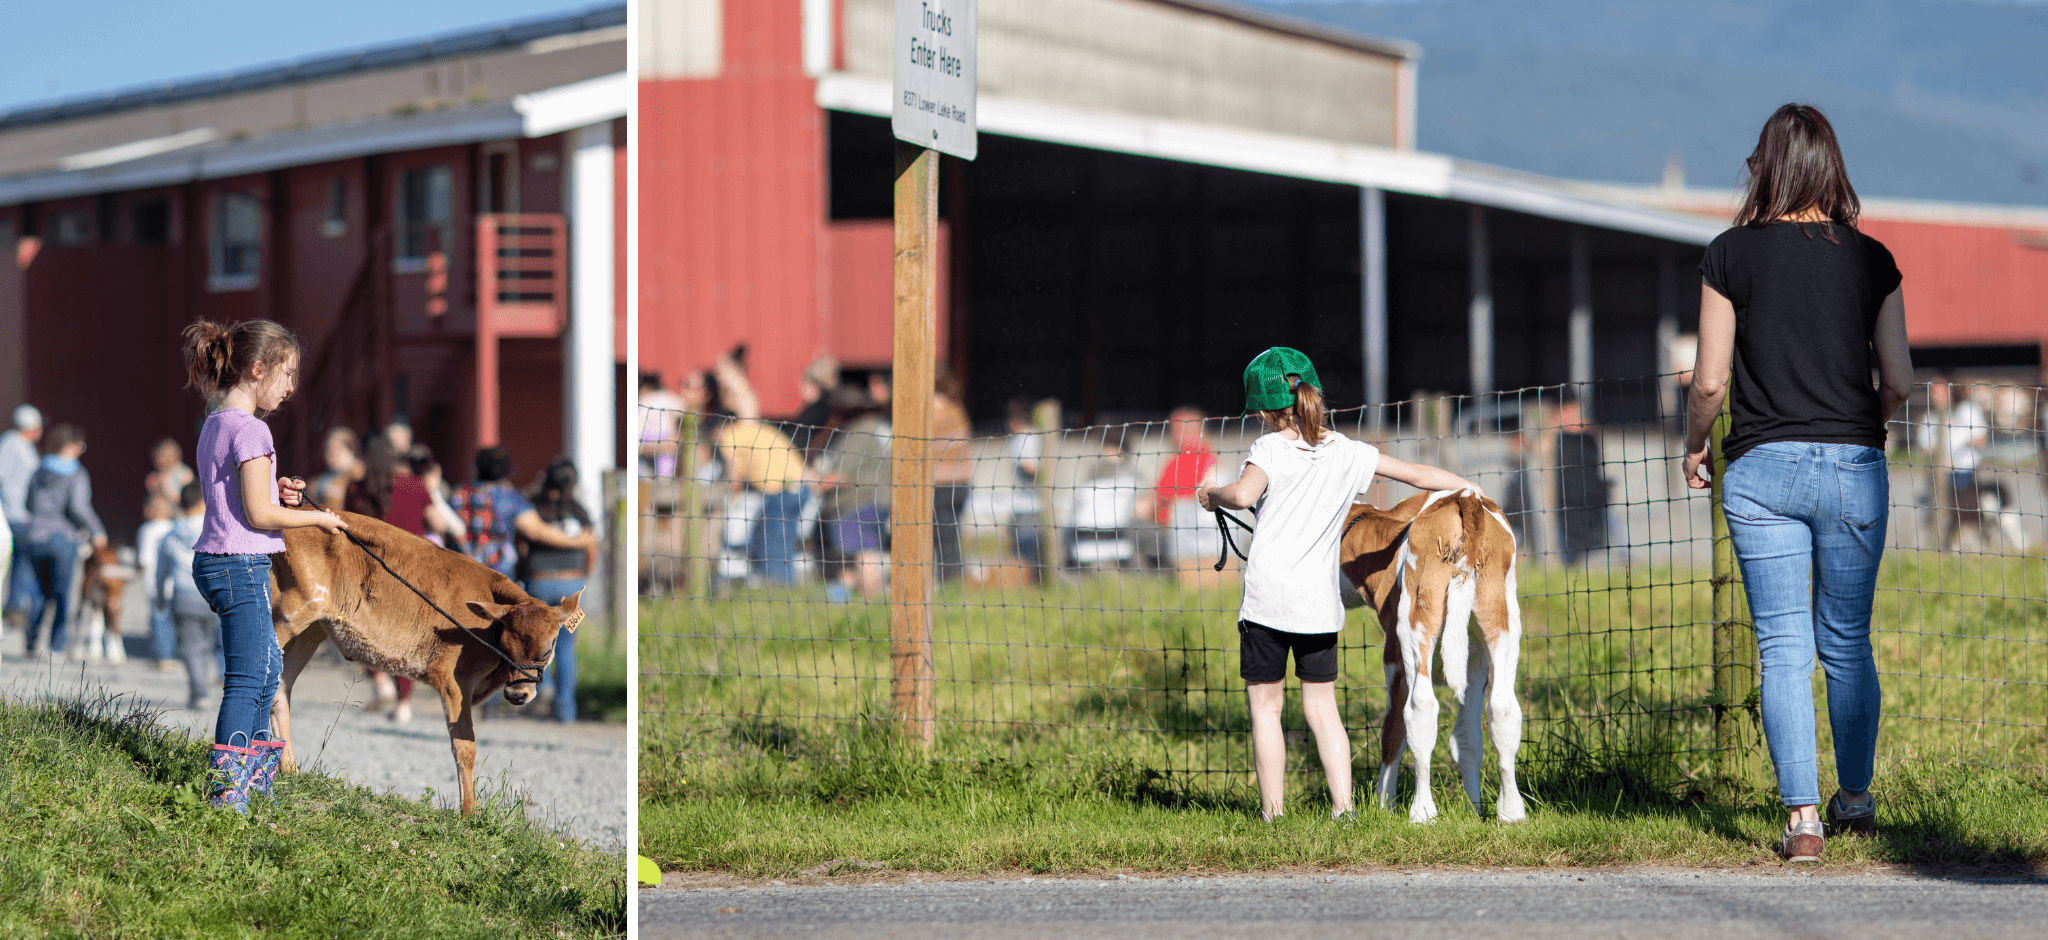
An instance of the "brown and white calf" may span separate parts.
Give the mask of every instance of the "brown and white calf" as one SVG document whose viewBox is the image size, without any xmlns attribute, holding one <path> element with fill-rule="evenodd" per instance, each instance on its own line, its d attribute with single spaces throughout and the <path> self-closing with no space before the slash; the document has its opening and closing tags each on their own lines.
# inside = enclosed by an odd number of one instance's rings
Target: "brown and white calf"
<svg viewBox="0 0 2048 940">
<path fill-rule="evenodd" d="M 125 662 L 127 658 L 121 631 L 124 595 L 127 587 L 137 573 L 135 567 L 122 563 L 116 550 L 109 546 L 91 549 L 82 562 L 78 610 L 74 620 L 77 625 L 76 633 L 82 635 L 81 649 L 74 650 L 72 657 L 90 661 Z"/>
<path fill-rule="evenodd" d="M 287 743 L 282 759 L 283 770 L 296 769 L 290 734 L 290 697 L 294 681 L 324 639 L 331 639 L 347 659 L 396 675 L 423 681 L 441 695 L 456 762 L 463 814 L 474 811 L 475 739 L 471 709 L 501 689 L 508 704 L 522 706 L 537 694 L 538 679 L 514 670 L 484 643 L 488 643 L 523 666 L 541 669 L 550 664 L 560 629 L 574 632 L 582 617 L 578 592 L 552 607 L 540 603 L 508 578 L 475 561 L 384 522 L 354 513 L 341 513 L 353 533 L 443 610 L 476 632 L 474 637 L 450 623 L 349 539 L 314 528 L 285 529 L 286 552 L 272 556 L 273 617 L 285 660 L 280 691 L 273 707 L 272 729 Z"/>
<path fill-rule="evenodd" d="M 1469 490 L 1420 493 L 1387 511 L 1363 506 L 1352 509 L 1340 555 L 1346 578 L 1362 588 L 1368 605 L 1377 611 L 1385 635 L 1384 664 L 1390 704 L 1383 720 L 1378 799 L 1383 807 L 1391 808 L 1403 749 L 1416 756 L 1416 793 L 1410 809 L 1411 822 L 1430 822 L 1438 814 L 1430 789 L 1430 764 L 1436 741 L 1439 706 L 1431 683 L 1448 684 L 1460 706 L 1449 745 L 1476 813 L 1481 812 L 1481 764 L 1484 756 L 1479 701 L 1485 702 L 1502 774 L 1495 818 L 1505 824 L 1527 818 L 1514 773 L 1523 717 L 1514 690 L 1522 629 L 1516 583 L 1516 542 L 1496 502 Z M 1473 619 L 1486 654 L 1472 655 Z M 1432 662 L 1440 644 L 1441 670 L 1433 673 Z"/>
</svg>

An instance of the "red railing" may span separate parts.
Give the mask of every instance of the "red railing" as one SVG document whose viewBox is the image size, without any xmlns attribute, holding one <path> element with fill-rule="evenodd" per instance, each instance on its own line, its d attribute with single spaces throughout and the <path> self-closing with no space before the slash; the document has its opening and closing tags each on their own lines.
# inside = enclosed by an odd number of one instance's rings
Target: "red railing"
<svg viewBox="0 0 2048 940">
<path fill-rule="evenodd" d="M 499 443 L 498 340 L 507 337 L 551 338 L 561 335 L 568 321 L 568 250 L 565 218 L 557 214 L 488 213 L 477 216 L 477 446 L 486 447 Z"/>
</svg>

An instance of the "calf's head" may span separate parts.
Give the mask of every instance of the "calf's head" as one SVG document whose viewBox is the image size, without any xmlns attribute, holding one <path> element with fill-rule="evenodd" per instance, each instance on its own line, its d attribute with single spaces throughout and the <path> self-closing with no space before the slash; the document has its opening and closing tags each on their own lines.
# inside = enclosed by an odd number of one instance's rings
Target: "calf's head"
<svg viewBox="0 0 2048 940">
<path fill-rule="evenodd" d="M 498 648 L 526 670 L 518 670 L 502 665 L 491 675 L 493 680 L 503 677 L 505 702 L 514 706 L 522 706 L 534 698 L 538 690 L 538 675 L 552 662 L 556 642 L 562 629 L 574 633 L 584 617 L 579 604 L 581 590 L 552 607 L 535 602 L 507 605 L 471 601 L 466 604 L 470 611 L 500 627 Z"/>
</svg>

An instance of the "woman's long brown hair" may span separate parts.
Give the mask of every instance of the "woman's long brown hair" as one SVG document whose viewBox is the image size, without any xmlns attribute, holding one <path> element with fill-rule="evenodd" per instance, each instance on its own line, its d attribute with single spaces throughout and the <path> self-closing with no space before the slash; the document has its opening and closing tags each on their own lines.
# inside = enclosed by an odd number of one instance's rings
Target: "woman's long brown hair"
<svg viewBox="0 0 2048 940">
<path fill-rule="evenodd" d="M 1851 184 L 1832 124 L 1817 107 L 1801 104 L 1785 104 L 1766 121 L 1752 155 L 1746 160 L 1747 178 L 1745 197 L 1735 220 L 1738 225 L 1758 227 L 1814 209 L 1832 221 L 1854 228 L 1860 214 L 1860 202 Z M 1831 241 L 1837 240 L 1831 226 L 1824 234 Z"/>
</svg>

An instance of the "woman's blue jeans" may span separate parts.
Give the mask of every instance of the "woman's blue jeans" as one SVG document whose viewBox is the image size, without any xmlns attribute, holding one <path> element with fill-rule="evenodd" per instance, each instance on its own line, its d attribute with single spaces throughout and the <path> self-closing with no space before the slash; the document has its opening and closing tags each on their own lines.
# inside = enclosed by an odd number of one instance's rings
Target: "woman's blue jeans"
<svg viewBox="0 0 2048 940">
<path fill-rule="evenodd" d="M 27 572 L 24 595 L 29 601 L 25 608 L 28 617 L 26 639 L 29 650 L 37 648 L 40 626 L 47 608 L 54 607 L 46 650 L 60 657 L 66 652 L 73 615 L 71 587 L 79 560 L 79 540 L 69 536 L 59 535 L 42 541 L 28 542 L 16 548 Z"/>
<path fill-rule="evenodd" d="M 576 720 L 577 665 L 574 634 L 564 629 L 559 632 L 554 651 L 554 659 L 543 678 L 543 684 L 554 690 L 553 714 L 557 721 L 572 722 Z M 580 579 L 530 581 L 524 588 L 538 600 L 550 606 L 558 605 L 565 598 L 585 588 L 585 581 Z"/>
<path fill-rule="evenodd" d="M 246 746 L 260 732 L 268 733 L 271 708 L 281 677 L 282 653 L 276 639 L 269 594 L 271 562 L 267 555 L 223 555 L 196 553 L 192 567 L 196 583 L 220 621 L 222 651 L 224 655 L 223 687 L 214 743 Z M 237 732 L 244 737 L 239 741 L 230 740 Z"/>
<path fill-rule="evenodd" d="M 794 561 L 801 550 L 800 537 L 804 512 L 810 493 L 806 485 L 790 485 L 778 493 L 764 495 L 761 518 L 755 522 L 749 537 L 749 554 L 760 562 L 762 571 L 769 582 L 782 585 L 794 583 L 796 575 Z"/>
<path fill-rule="evenodd" d="M 1724 507 L 1746 589 L 1760 653 L 1762 721 L 1785 806 L 1818 805 L 1817 745 L 1811 679 L 1816 657 L 1825 670 L 1839 786 L 1856 793 L 1868 788 L 1872 779 L 1882 696 L 1869 637 L 1872 607 L 1888 521 L 1889 487 L 1885 456 L 1881 450 L 1857 445 L 1774 441 L 1749 450 L 1725 471 Z"/>
</svg>

